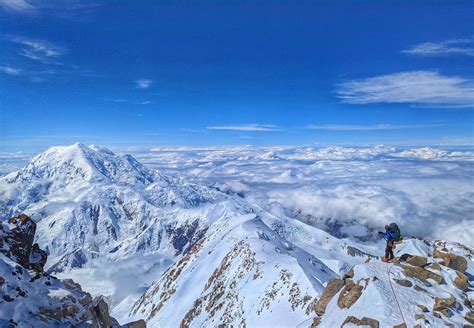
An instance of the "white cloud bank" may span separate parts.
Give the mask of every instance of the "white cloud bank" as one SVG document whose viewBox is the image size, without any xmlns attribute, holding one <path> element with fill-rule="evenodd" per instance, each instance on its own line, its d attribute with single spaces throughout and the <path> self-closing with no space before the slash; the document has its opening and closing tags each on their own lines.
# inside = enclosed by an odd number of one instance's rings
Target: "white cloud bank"
<svg viewBox="0 0 474 328">
<path fill-rule="evenodd" d="M 134 154 L 146 166 L 158 169 L 165 173 L 185 177 L 194 182 L 217 186 L 221 189 L 241 194 L 250 202 L 270 211 L 277 209 L 289 216 L 301 210 L 301 218 L 311 215 L 311 221 L 318 226 L 322 226 L 322 222 L 337 222 L 342 225 L 341 232 L 357 230 L 364 231 L 363 227 L 382 228 L 386 223 L 398 222 L 405 236 L 414 235 L 427 238 L 437 238 L 458 241 L 473 246 L 472 237 L 474 233 L 474 191 L 472 187 L 472 172 L 474 165 L 474 152 L 470 150 L 456 150 L 433 148 L 418 148 L 398 149 L 391 147 L 378 146 L 362 148 L 340 147 L 315 148 L 311 147 L 266 147 L 262 148 L 242 147 L 198 149 L 186 148 L 160 148 L 150 152 Z"/>
<path fill-rule="evenodd" d="M 412 55 L 425 56 L 438 56 L 459 55 L 474 56 L 474 37 L 469 39 L 455 39 L 447 40 L 440 42 L 427 42 L 418 44 L 401 52 Z"/>
<path fill-rule="evenodd" d="M 338 86 L 337 95 L 343 102 L 353 104 L 386 103 L 405 103 L 436 107 L 474 107 L 474 80 L 466 78 L 454 76 L 446 76 L 433 71 L 409 71 L 344 82 Z"/>
</svg>

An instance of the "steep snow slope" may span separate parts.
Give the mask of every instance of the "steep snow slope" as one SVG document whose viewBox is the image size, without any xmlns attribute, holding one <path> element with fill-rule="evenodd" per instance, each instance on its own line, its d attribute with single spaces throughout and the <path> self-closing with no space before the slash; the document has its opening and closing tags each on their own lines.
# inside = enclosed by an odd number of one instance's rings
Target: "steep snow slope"
<svg viewBox="0 0 474 328">
<path fill-rule="evenodd" d="M 205 326 L 221 324 L 247 325 L 251 327 L 262 326 L 275 326 L 289 327 L 312 316 L 314 303 L 323 290 L 326 282 L 337 274 L 325 262 L 336 268 L 348 263 L 343 260 L 354 263 L 361 263 L 363 259 L 348 255 L 344 247 L 335 243 L 335 239 L 321 231 L 310 227 L 316 233 L 313 238 L 321 241 L 319 258 L 305 250 L 304 247 L 311 249 L 312 240 L 303 241 L 297 237 L 309 236 L 309 231 L 299 226 L 301 223 L 295 220 L 281 222 L 270 215 L 264 213 L 227 217 L 221 217 L 214 222 L 207 234 L 161 276 L 147 291 L 134 306 L 130 319 L 143 318 L 153 327 L 164 326 L 174 327 L 181 326 Z M 296 245 L 282 236 L 292 236 L 301 246 Z M 278 222 L 277 232 L 269 227 Z M 337 259 L 341 254 L 342 260 Z"/>
</svg>

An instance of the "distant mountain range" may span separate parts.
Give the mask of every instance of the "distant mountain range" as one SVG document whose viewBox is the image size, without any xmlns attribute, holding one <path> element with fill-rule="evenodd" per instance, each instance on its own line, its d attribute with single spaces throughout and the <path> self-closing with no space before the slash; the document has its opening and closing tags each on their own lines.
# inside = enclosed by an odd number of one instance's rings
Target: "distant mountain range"
<svg viewBox="0 0 474 328">
<path fill-rule="evenodd" d="M 76 144 L 66 147 L 54 147 L 35 157 L 22 169 L 0 178 L 0 197 L 1 221 L 21 213 L 29 214 L 38 226 L 36 240 L 49 256 L 47 267 L 50 273 L 63 277 L 72 277 L 94 295 L 104 294 L 116 318 L 122 322 L 144 319 L 150 327 L 173 327 L 229 325 L 255 327 L 307 327 L 318 324 L 323 327 L 335 327 L 344 324 L 360 324 L 365 316 L 373 325 L 392 326 L 405 322 L 408 326 L 446 323 L 463 324 L 470 320 L 473 296 L 468 278 L 473 274 L 472 250 L 461 245 L 410 239 L 398 246 L 397 254 L 411 254 L 427 260 L 415 263 L 406 255 L 397 266 L 380 262 L 376 257 L 383 252 L 381 243 L 366 243 L 350 238 L 340 239 L 294 218 L 270 213 L 236 194 L 211 187 L 191 183 L 147 169 L 130 155 L 120 156 L 104 148 Z M 466 281 L 467 286 L 456 287 L 455 279 Z M 446 298 L 448 306 L 435 308 Z M 394 305 L 395 300 L 400 303 L 400 312 Z M 426 306 L 426 311 L 415 306 L 419 304 Z"/>
</svg>

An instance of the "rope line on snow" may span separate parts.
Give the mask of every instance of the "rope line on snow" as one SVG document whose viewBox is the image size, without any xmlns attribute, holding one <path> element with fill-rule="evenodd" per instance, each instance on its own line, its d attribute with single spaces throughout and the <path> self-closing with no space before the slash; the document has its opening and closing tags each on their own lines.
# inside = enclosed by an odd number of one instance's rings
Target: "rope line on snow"
<svg viewBox="0 0 474 328">
<path fill-rule="evenodd" d="M 406 327 L 407 327 L 407 325 L 400 305 L 393 287 L 392 282 L 390 276 L 391 271 L 393 268 L 393 266 L 391 266 L 387 272 L 387 274 L 391 289 L 394 296 L 403 321 Z"/>
<path fill-rule="evenodd" d="M 296 325 L 296 328 L 300 328 L 304 326 L 302 325 L 308 323 L 314 319 L 314 317 L 312 317 L 310 318 L 305 320 Z"/>
</svg>

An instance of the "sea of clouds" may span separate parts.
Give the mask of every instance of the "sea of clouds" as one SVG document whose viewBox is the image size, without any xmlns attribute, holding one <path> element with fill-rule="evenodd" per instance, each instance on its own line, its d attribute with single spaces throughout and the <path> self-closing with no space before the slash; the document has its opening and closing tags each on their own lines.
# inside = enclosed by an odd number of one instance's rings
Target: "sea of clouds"
<svg viewBox="0 0 474 328">
<path fill-rule="evenodd" d="M 472 247 L 474 231 L 474 151 L 470 148 L 459 149 L 421 148 L 397 148 L 380 146 L 355 148 L 351 147 L 259 147 L 241 146 L 220 148 L 155 148 L 144 151 L 132 151 L 133 155 L 144 165 L 170 175 L 182 177 L 191 182 L 215 186 L 222 190 L 240 195 L 256 206 L 273 213 L 297 218 L 311 224 L 325 229 L 338 236 L 363 237 L 383 229 L 384 224 L 397 222 L 406 236 L 418 236 L 431 239 L 442 239 L 461 242 Z M 26 164 L 26 154 L 0 154 L 0 172 L 5 173 Z"/>
<path fill-rule="evenodd" d="M 317 148 L 309 147 L 265 147 L 261 148 L 245 147 L 215 148 L 155 148 L 145 152 L 137 152 L 133 155 L 145 165 L 171 175 L 181 176 L 192 182 L 216 186 L 221 189 L 239 194 L 254 204 L 275 214 L 292 216 L 329 230 L 339 227 L 333 233 L 344 236 L 365 236 L 372 231 L 383 230 L 384 225 L 391 222 L 397 222 L 406 236 L 418 236 L 433 239 L 437 238 L 462 242 L 473 247 L 474 223 L 474 153 L 473 149 L 450 150 L 434 148 L 399 148 L 378 146 L 365 148 L 335 147 Z"/>
</svg>

